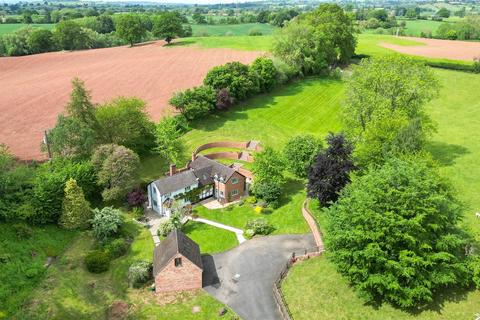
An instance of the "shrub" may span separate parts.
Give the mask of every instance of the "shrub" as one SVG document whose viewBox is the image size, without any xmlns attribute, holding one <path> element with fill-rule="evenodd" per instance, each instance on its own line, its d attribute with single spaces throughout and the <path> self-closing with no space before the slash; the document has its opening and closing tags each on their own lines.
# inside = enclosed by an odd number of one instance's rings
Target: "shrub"
<svg viewBox="0 0 480 320">
<path fill-rule="evenodd" d="M 206 115 L 211 112 L 215 108 L 216 104 L 216 91 L 209 86 L 200 86 L 189 89 L 182 92 L 175 93 L 173 97 L 169 101 L 171 105 L 172 105 L 184 115 L 186 119 L 192 120 L 199 117 Z"/>
<path fill-rule="evenodd" d="M 247 230 L 253 230 L 248 232 L 250 233 L 253 231 L 253 235 L 267 235 L 271 233 L 274 229 L 274 228 L 266 219 L 262 218 L 258 218 L 254 219 L 248 220 L 246 224 L 244 229 Z"/>
<path fill-rule="evenodd" d="M 171 219 L 168 220 L 161 223 L 160 224 L 157 232 L 158 236 L 166 237 L 167 235 L 175 229 L 175 226 L 173 222 L 172 222 Z"/>
<path fill-rule="evenodd" d="M 42 271 L 40 269 L 34 267 L 27 269 L 25 272 L 25 276 L 28 278 L 34 278 L 38 276 Z"/>
<path fill-rule="evenodd" d="M 93 250 L 95 251 L 90 251 L 86 256 L 84 260 L 87 270 L 92 273 L 100 273 L 104 272 L 108 270 L 110 265 L 110 258 L 109 254 L 103 251 L 97 250 Z"/>
<path fill-rule="evenodd" d="M 254 196 L 249 196 L 244 200 L 248 203 L 251 204 L 255 204 L 257 202 L 257 198 Z"/>
<path fill-rule="evenodd" d="M 233 105 L 234 101 L 234 100 L 230 95 L 229 90 L 224 88 L 224 89 L 219 90 L 216 97 L 216 109 L 219 110 L 224 110 L 228 109 Z"/>
<path fill-rule="evenodd" d="M 277 81 L 277 71 L 275 66 L 273 62 L 270 58 L 262 57 L 258 57 L 260 58 L 255 59 L 250 66 L 250 72 L 253 78 L 255 78 L 258 83 L 259 88 L 260 92 L 265 92 L 269 91 L 276 85 Z"/>
<path fill-rule="evenodd" d="M 286 161 L 287 167 L 289 171 L 298 177 L 304 178 L 307 176 L 308 168 L 311 166 L 315 159 L 315 157 L 321 149 L 322 145 L 321 141 L 317 139 L 311 135 L 304 135 L 302 136 L 296 136 L 289 140 L 285 146 L 283 152 L 284 157 Z"/>
<path fill-rule="evenodd" d="M 134 218 L 137 219 L 141 218 L 144 214 L 144 209 L 141 207 L 134 207 L 131 212 Z"/>
<path fill-rule="evenodd" d="M 282 185 L 278 181 L 272 180 L 263 180 L 265 181 L 256 182 L 253 187 L 255 195 L 260 198 L 266 201 L 270 205 L 275 208 L 279 205 L 279 199 L 281 195 L 282 191 Z"/>
<path fill-rule="evenodd" d="M 258 29 L 254 29 L 256 28 L 252 29 L 249 32 L 249 36 L 260 36 L 264 34 Z"/>
<path fill-rule="evenodd" d="M 103 242 L 114 235 L 118 233 L 120 227 L 123 223 L 123 219 L 119 210 L 112 207 L 105 207 L 100 210 L 97 208 L 93 210 L 94 218 L 90 221 L 92 225 L 92 230 L 95 237 L 99 240 Z"/>
<path fill-rule="evenodd" d="M 23 223 L 17 223 L 13 225 L 12 224 L 12 228 L 18 238 L 24 238 L 22 239 L 29 238 L 33 235 L 33 229 L 27 225 Z"/>
<path fill-rule="evenodd" d="M 476 73 L 480 73 L 480 56 L 475 58 L 474 57 L 473 70 Z"/>
<path fill-rule="evenodd" d="M 260 206 L 256 206 L 254 210 L 255 212 L 259 214 L 262 213 L 263 208 Z"/>
<path fill-rule="evenodd" d="M 146 200 L 146 196 L 144 191 L 140 188 L 138 187 L 134 189 L 127 195 L 127 201 L 130 207 L 141 207 Z"/>
<path fill-rule="evenodd" d="M 128 250 L 129 246 L 129 242 L 128 242 L 123 238 L 119 238 L 113 240 L 104 247 L 106 251 L 112 259 L 114 259 L 122 256 L 126 254 Z"/>
<path fill-rule="evenodd" d="M 250 96 L 258 91 L 258 84 L 256 83 L 256 79 L 252 79 L 252 75 L 250 74 L 248 66 L 239 62 L 233 62 L 212 68 L 207 74 L 204 80 L 204 84 L 211 87 L 216 90 L 228 89 L 232 97 L 236 100 L 242 100 Z"/>
<path fill-rule="evenodd" d="M 130 285 L 131 286 L 135 288 L 139 288 L 151 278 L 151 276 L 152 264 L 148 262 L 144 261 L 138 261 L 133 263 L 130 267 L 128 271 L 128 278 Z"/>
</svg>

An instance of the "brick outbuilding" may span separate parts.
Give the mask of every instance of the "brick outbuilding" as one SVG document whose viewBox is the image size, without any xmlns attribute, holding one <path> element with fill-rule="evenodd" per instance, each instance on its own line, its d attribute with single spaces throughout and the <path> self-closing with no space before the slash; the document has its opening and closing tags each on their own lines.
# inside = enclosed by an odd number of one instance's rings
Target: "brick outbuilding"
<svg viewBox="0 0 480 320">
<path fill-rule="evenodd" d="M 155 281 L 155 291 L 158 293 L 165 292 L 191 290 L 202 288 L 202 278 L 203 268 L 199 246 L 192 240 L 179 230 L 174 230 L 154 249 L 153 274 Z"/>
</svg>

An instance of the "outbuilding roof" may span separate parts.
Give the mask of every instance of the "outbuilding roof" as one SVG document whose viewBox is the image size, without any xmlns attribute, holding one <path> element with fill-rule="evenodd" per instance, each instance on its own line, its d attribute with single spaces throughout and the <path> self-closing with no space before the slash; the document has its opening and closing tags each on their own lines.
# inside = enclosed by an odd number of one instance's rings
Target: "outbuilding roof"
<svg viewBox="0 0 480 320">
<path fill-rule="evenodd" d="M 179 253 L 198 267 L 203 270 L 203 266 L 201 258 L 200 249 L 197 243 L 196 243 L 179 230 L 174 230 L 154 249 L 153 271 L 153 275 L 155 276 L 162 271 L 175 256 Z"/>
</svg>

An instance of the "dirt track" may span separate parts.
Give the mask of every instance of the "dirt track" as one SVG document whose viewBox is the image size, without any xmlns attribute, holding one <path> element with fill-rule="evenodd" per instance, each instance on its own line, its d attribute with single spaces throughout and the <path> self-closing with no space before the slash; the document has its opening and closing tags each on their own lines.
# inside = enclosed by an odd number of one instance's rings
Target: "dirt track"
<svg viewBox="0 0 480 320">
<path fill-rule="evenodd" d="M 444 40 L 409 37 L 401 37 L 407 39 L 423 43 L 426 45 L 412 46 L 404 46 L 387 43 L 381 43 L 381 46 L 406 54 L 434 58 L 442 58 L 454 60 L 464 60 L 471 61 L 476 57 L 480 56 L 480 42 L 471 42 L 452 40 Z"/>
<path fill-rule="evenodd" d="M 79 77 L 85 81 L 95 103 L 100 103 L 118 96 L 137 96 L 147 101 L 149 114 L 156 121 L 169 109 L 168 100 L 174 92 L 200 84 L 207 71 L 214 66 L 231 61 L 239 61 L 247 64 L 262 53 L 221 49 L 202 49 L 191 47 L 180 47 L 164 48 L 161 41 L 132 48 L 122 47 L 71 52 L 58 52 L 22 57 L 0 58 L 0 143 L 5 143 L 15 155 L 21 159 L 44 159 L 45 155 L 40 152 L 40 145 L 44 130 L 54 126 L 57 115 L 63 111 L 71 90 L 70 80 L 74 77 Z"/>
</svg>

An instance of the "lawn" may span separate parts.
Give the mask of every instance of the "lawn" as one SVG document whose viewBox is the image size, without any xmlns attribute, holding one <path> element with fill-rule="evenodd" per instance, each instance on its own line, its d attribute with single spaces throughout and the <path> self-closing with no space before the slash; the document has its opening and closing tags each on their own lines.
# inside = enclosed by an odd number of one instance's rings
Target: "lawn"
<svg viewBox="0 0 480 320">
<path fill-rule="evenodd" d="M 4 316 L 10 315 L 18 310 L 24 302 L 31 295 L 31 291 L 44 279 L 46 271 L 44 265 L 48 256 L 60 256 L 65 249 L 76 236 L 75 232 L 67 231 L 54 226 L 48 225 L 40 227 L 32 227 L 33 232 L 30 237 L 15 232 L 12 224 L 0 223 L 0 319 Z"/>
<path fill-rule="evenodd" d="M 340 274 L 336 272 L 334 264 L 328 260 L 328 256 L 320 256 L 297 264 L 290 270 L 288 275 L 282 284 L 282 290 L 294 319 L 310 320 L 321 319 L 325 320 L 352 319 L 385 320 L 430 320 L 475 319 L 475 314 L 480 312 L 480 292 L 452 292 L 443 299 L 436 300 L 435 309 L 426 311 L 415 315 L 396 309 L 386 303 L 380 307 L 365 305 L 362 300 L 348 284 L 346 280 Z"/>
<path fill-rule="evenodd" d="M 403 20 L 406 22 L 406 26 L 405 35 L 419 37 L 421 33 L 422 32 L 427 33 L 431 32 L 430 33 L 435 36 L 437 30 L 441 24 L 446 23 L 444 22 L 428 20 Z M 399 22 L 401 21 L 400 19 Z"/>
<path fill-rule="evenodd" d="M 256 31 L 261 32 L 262 35 L 269 35 L 273 33 L 277 28 L 269 24 L 253 23 L 247 23 L 243 24 L 233 24 L 211 25 L 204 24 L 202 25 L 195 24 L 191 25 L 192 31 L 194 37 L 201 36 L 203 37 L 208 36 L 248 36 L 251 31 Z"/>
<path fill-rule="evenodd" d="M 229 231 L 211 226 L 203 223 L 189 221 L 182 227 L 182 231 L 199 245 L 202 254 L 212 254 L 222 252 L 230 249 L 238 245 L 238 242 L 235 234 Z"/>
<path fill-rule="evenodd" d="M 195 208 L 199 216 L 231 226 L 241 229 L 245 227 L 246 222 L 251 219 L 264 218 L 270 222 L 275 228 L 272 234 L 297 233 L 308 233 L 309 229 L 301 213 L 301 207 L 305 197 L 304 185 L 303 181 L 290 179 L 287 182 L 284 188 L 284 197 L 281 201 L 280 207 L 268 213 L 263 213 L 259 214 L 254 211 L 254 206 L 250 204 L 236 205 L 222 209 L 211 210 L 201 206 Z"/>
<path fill-rule="evenodd" d="M 480 75 L 444 70 L 435 70 L 442 86 L 440 97 L 428 104 L 428 110 L 437 125 L 437 131 L 428 147 L 433 156 L 439 163 L 441 172 L 452 182 L 460 200 L 465 204 L 465 213 L 464 227 L 472 231 L 476 239 L 480 241 L 480 224 L 474 213 L 480 210 L 480 198 L 478 192 L 480 177 L 480 168 L 477 163 L 480 156 L 480 131 L 480 116 L 478 112 L 480 105 L 480 91 L 471 89 L 480 85 Z M 384 305 L 377 309 L 363 304 L 352 288 L 348 287 L 346 280 L 339 275 L 326 256 L 294 266 L 284 283 L 283 290 L 290 308 L 295 318 L 302 319 L 355 319 L 475 319 L 474 315 L 480 312 L 480 290 L 458 292 L 452 291 L 437 300 L 430 310 L 414 315 L 395 309 L 388 305 Z M 312 202 L 312 210 L 323 231 L 324 237 L 328 237 L 324 229 L 327 219 L 318 208 L 317 202 Z"/>
<path fill-rule="evenodd" d="M 80 234 L 59 261 L 48 270 L 45 281 L 33 291 L 31 300 L 15 316 L 19 319 L 105 319 L 106 310 L 113 301 L 121 300 L 130 303 L 129 316 L 133 319 L 160 319 L 164 318 L 175 319 L 209 319 L 215 317 L 222 305 L 202 291 L 170 297 L 166 300 L 159 300 L 148 288 L 134 289 L 128 288 L 127 275 L 128 269 L 133 261 L 141 260 L 148 261 L 152 260 L 154 246 L 152 238 L 148 230 L 136 224 L 127 215 L 127 221 L 123 229 L 135 239 L 127 255 L 112 261 L 110 270 L 105 273 L 97 275 L 87 272 L 83 264 L 83 259 L 86 253 L 92 246 L 94 241 L 90 233 L 84 232 Z M 194 305 L 201 305 L 201 312 L 193 315 L 191 310 Z"/>
<path fill-rule="evenodd" d="M 28 27 L 37 28 L 41 28 L 51 30 L 54 28 L 55 24 L 0 24 L 0 36 L 4 34 L 11 33 L 21 28 Z"/>
</svg>

